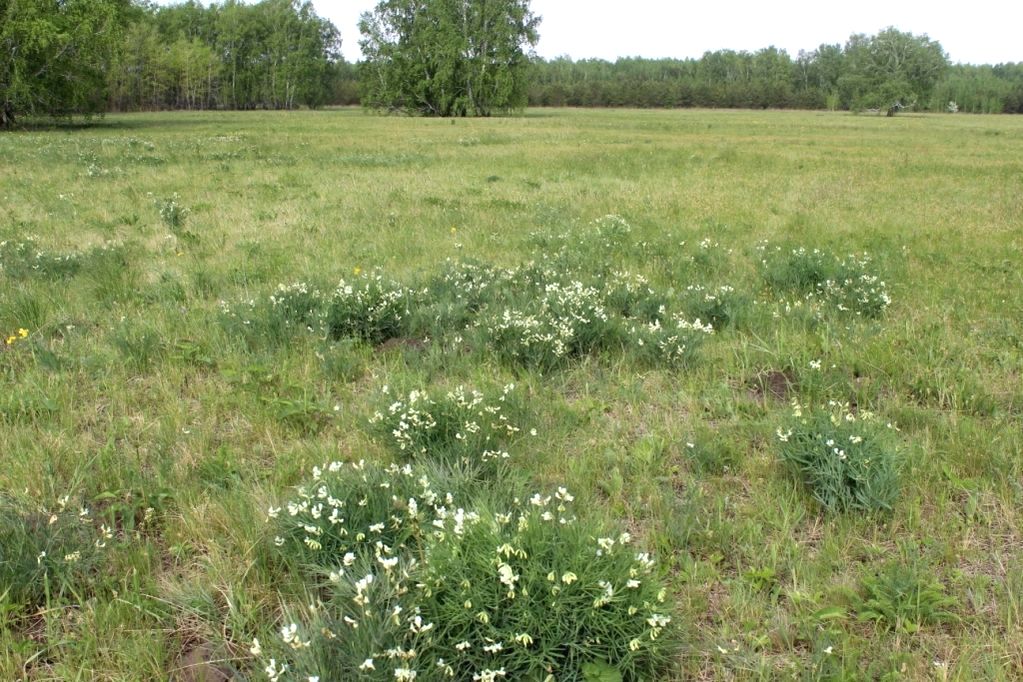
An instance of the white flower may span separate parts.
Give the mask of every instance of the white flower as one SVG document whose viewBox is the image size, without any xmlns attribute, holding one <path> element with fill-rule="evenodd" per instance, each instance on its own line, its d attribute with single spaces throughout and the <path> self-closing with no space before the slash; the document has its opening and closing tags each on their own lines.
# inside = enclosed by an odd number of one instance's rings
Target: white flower
<svg viewBox="0 0 1023 682">
<path fill-rule="evenodd" d="M 578 577 L 574 572 L 568 571 L 561 576 L 561 580 L 564 584 L 569 585 L 576 581 Z"/>
<path fill-rule="evenodd" d="M 359 669 L 365 671 L 375 670 L 374 662 L 372 658 L 366 658 L 364 662 L 359 665 Z"/>
<path fill-rule="evenodd" d="M 250 653 L 254 656 L 261 656 L 262 652 L 261 646 L 258 638 L 253 638 L 253 645 L 249 648 Z"/>
</svg>

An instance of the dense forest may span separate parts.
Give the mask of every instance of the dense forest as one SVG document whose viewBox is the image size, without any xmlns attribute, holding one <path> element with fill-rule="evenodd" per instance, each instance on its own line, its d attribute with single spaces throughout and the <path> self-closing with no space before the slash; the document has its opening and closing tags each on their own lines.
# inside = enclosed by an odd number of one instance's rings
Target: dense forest
<svg viewBox="0 0 1023 682">
<path fill-rule="evenodd" d="M 122 43 L 114 55 L 108 74 L 109 109 L 116 110 L 165 109 L 289 109 L 299 107 L 355 102 L 353 67 L 341 60 L 339 31 L 330 21 L 318 16 L 311 3 L 291 0 L 265 0 L 251 5 L 235 0 L 204 6 L 193 0 L 172 6 L 136 5 L 129 11 Z"/>
</svg>

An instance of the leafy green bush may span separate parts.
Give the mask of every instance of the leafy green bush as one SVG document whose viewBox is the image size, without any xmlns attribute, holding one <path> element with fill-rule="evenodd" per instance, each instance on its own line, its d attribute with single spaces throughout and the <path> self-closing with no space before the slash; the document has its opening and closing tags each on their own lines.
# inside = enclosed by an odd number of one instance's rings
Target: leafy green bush
<svg viewBox="0 0 1023 682">
<path fill-rule="evenodd" d="M 954 620 L 956 616 L 951 609 L 957 605 L 956 600 L 946 594 L 944 586 L 934 578 L 920 561 L 915 559 L 908 562 L 898 561 L 891 563 L 878 573 L 862 580 L 863 598 L 857 609 L 859 619 L 874 622 L 885 628 L 904 633 L 914 633 L 923 625 Z"/>
<path fill-rule="evenodd" d="M 576 518 L 572 496 L 562 487 L 552 495 L 539 494 L 504 505 L 483 500 L 467 510 L 449 493 L 436 492 L 429 478 L 410 468 L 330 465 L 314 472 L 314 478 L 284 510 L 274 509 L 284 553 L 324 578 L 320 602 L 295 613 L 296 622 L 285 624 L 267 672 L 273 678 L 285 665 L 296 673 L 328 679 L 583 680 L 583 670 L 612 670 L 629 680 L 654 679 L 675 650 L 676 639 L 665 590 L 649 555 L 633 550 L 629 534 L 610 531 L 599 523 Z"/>
<path fill-rule="evenodd" d="M 748 316 L 751 303 L 748 297 L 738 292 L 731 285 L 723 285 L 716 287 L 706 287 L 702 285 L 689 285 L 683 295 L 683 307 L 687 314 L 697 319 L 706 321 L 716 329 L 723 329 L 734 326 Z"/>
<path fill-rule="evenodd" d="M 622 345 L 622 330 L 620 321 L 607 312 L 601 291 L 575 280 L 567 284 L 553 282 L 547 285 L 541 296 L 524 302 L 522 306 L 515 308 L 505 308 L 501 313 L 488 316 L 480 322 L 480 328 L 487 342 L 504 361 L 550 370 L 570 358 Z"/>
<path fill-rule="evenodd" d="M 375 344 L 403 336 L 406 332 L 407 322 L 415 292 L 395 282 L 386 281 L 378 274 L 360 276 L 358 281 L 351 283 L 342 280 L 327 301 L 324 322 L 326 333 L 329 339 L 357 338 Z"/>
<path fill-rule="evenodd" d="M 899 494 L 898 464 L 891 440 L 892 425 L 880 425 L 871 413 L 853 414 L 846 405 L 832 402 L 827 409 L 818 409 L 804 415 L 802 406 L 793 400 L 793 414 L 787 425 L 776 430 L 781 459 L 796 468 L 815 498 L 827 509 L 840 512 L 852 510 L 873 511 L 891 510 Z"/>
<path fill-rule="evenodd" d="M 405 395 L 392 396 L 388 386 L 383 390 L 388 404 L 377 411 L 370 420 L 387 444 L 398 456 L 409 459 L 426 458 L 457 466 L 466 471 L 479 471 L 492 468 L 493 464 L 509 457 L 506 447 L 520 432 L 519 420 L 524 410 L 518 402 L 513 383 L 490 395 L 460 385 L 435 400 L 426 391 L 414 390 Z"/>
</svg>

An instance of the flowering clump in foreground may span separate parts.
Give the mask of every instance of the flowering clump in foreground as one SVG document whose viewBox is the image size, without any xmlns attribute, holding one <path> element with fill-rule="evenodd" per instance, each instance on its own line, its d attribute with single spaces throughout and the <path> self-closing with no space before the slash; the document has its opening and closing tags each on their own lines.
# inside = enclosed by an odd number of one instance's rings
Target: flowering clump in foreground
<svg viewBox="0 0 1023 682">
<path fill-rule="evenodd" d="M 343 280 L 327 295 L 314 285 L 303 281 L 279 285 L 269 296 L 233 304 L 221 301 L 221 318 L 227 328 L 255 343 L 283 344 L 292 340 L 297 332 L 308 332 L 329 340 L 354 339 L 376 344 L 401 336 L 405 333 L 415 292 L 395 282 L 386 280 L 378 273 L 357 275 L 354 281 Z"/>
<path fill-rule="evenodd" d="M 290 557 L 315 568 L 325 579 L 320 601 L 288 617 L 279 641 L 273 644 L 272 679 L 285 667 L 300 678 L 390 680 L 581 680 L 584 666 L 610 666 L 628 680 L 653 679 L 674 652 L 675 634 L 665 591 L 652 558 L 633 547 L 631 536 L 576 517 L 571 493 L 561 487 L 551 495 L 537 494 L 503 505 L 482 502 L 465 509 L 450 493 L 435 490 L 429 479 L 410 468 L 331 464 L 314 472 L 314 480 L 282 509 L 271 509 L 280 533 L 277 542 Z"/>
<path fill-rule="evenodd" d="M 852 413 L 846 404 L 831 402 L 828 408 L 805 413 L 803 406 L 793 400 L 793 413 L 787 424 L 775 430 L 781 458 L 796 468 L 816 499 L 829 510 L 838 511 L 860 510 L 865 511 L 891 511 L 899 493 L 899 481 L 897 461 L 890 440 L 894 426 L 880 424 L 870 412 Z"/>
<path fill-rule="evenodd" d="M 658 320 L 644 324 L 631 326 L 628 330 L 631 343 L 636 354 L 653 364 L 662 364 L 670 366 L 683 366 L 691 362 L 698 347 L 706 337 L 714 333 L 713 327 L 709 324 L 704 324 L 699 319 L 689 321 L 680 316 L 674 316 L 663 324 Z"/>
<path fill-rule="evenodd" d="M 505 447 L 521 432 L 516 417 L 524 411 L 518 403 L 514 384 L 508 384 L 492 395 L 460 386 L 435 399 L 424 390 L 414 390 L 405 395 L 393 396 L 386 385 L 383 392 L 388 404 L 377 411 L 369 421 L 379 429 L 384 440 L 398 456 L 413 459 L 426 457 L 462 467 L 477 469 L 510 457 Z"/>
</svg>

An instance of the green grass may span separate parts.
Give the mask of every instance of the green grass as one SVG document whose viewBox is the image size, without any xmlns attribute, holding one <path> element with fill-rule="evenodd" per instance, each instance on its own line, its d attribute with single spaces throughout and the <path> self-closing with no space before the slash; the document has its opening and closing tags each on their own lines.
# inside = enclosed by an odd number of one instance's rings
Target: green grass
<svg viewBox="0 0 1023 682">
<path fill-rule="evenodd" d="M 523 118 L 453 121 L 378 117 L 343 110 L 281 113 L 184 113 L 111 116 L 94 126 L 0 135 L 0 426 L 0 504 L 6 531 L 0 545 L 0 616 L 0 679 L 147 680 L 219 670 L 260 680 L 267 660 L 249 653 L 254 637 L 279 657 L 290 654 L 279 633 L 320 592 L 302 567 L 276 549 L 266 510 L 279 506 L 326 461 L 404 462 L 373 417 L 393 396 L 424 389 L 437 400 L 459 385 L 491 391 L 514 382 L 516 434 L 496 485 L 460 481 L 457 470 L 433 472 L 477 508 L 506 508 L 499 491 L 570 489 L 587 527 L 625 530 L 658 560 L 677 642 L 663 679 L 1016 679 L 1023 668 L 1023 382 L 1023 118 L 977 116 L 874 117 L 798 112 L 529 111 Z M 811 407 L 834 401 L 874 414 L 898 455 L 898 495 L 883 515 L 827 509 L 784 457 L 776 431 L 792 423 L 792 400 Z M 544 283 L 572 280 L 594 287 L 585 304 L 613 310 L 608 324 L 577 324 L 589 337 L 559 362 L 526 362 L 485 327 L 504 310 L 578 310 L 538 303 Z M 636 341 L 664 337 L 641 326 L 675 317 L 713 319 L 716 329 L 679 363 L 665 362 Z M 403 288 L 397 317 L 376 315 L 371 298 L 332 298 L 339 281 L 362 282 L 376 272 Z M 857 315 L 857 291 L 820 283 L 864 274 L 885 281 L 890 307 L 875 295 Z M 285 306 L 269 303 L 279 286 L 302 282 L 322 293 L 322 300 L 291 293 Z M 457 270 L 448 260 L 516 270 L 508 276 Z M 764 240 L 775 255 L 820 249 L 824 256 L 764 259 Z M 585 668 L 594 680 L 606 663 L 595 659 Z"/>
</svg>

